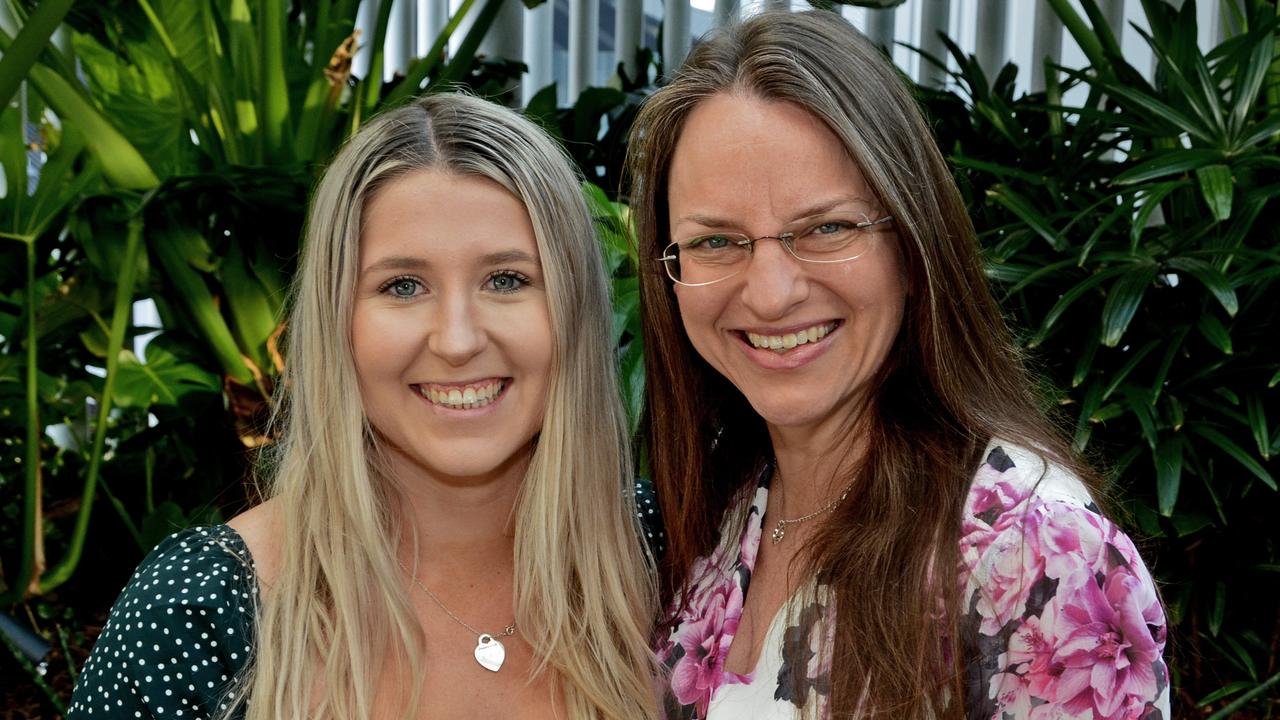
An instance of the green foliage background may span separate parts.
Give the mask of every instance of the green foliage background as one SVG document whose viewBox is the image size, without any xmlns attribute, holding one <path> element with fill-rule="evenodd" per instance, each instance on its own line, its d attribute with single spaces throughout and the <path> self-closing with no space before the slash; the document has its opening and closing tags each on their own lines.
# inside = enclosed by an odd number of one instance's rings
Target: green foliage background
<svg viewBox="0 0 1280 720">
<path fill-rule="evenodd" d="M 444 54 L 456 20 L 405 76 L 387 84 L 351 76 L 348 52 L 359 0 L 105 0 L 93 3 L 46 0 L 16 6 L 23 30 L 0 38 L 0 162 L 5 178 L 0 203 L 0 607 L 54 646 L 53 672 L 5 690 L 6 705 L 59 711 L 109 604 L 140 557 L 164 535 L 191 524 L 215 522 L 243 507 L 252 449 L 270 441 L 263 426 L 286 354 L 277 342 L 309 189 L 336 147 L 372 115 L 415 94 L 460 85 L 504 103 L 523 66 L 474 56 L 502 0 L 466 0 L 457 15 L 476 19 L 455 55 Z M 1274 0 L 1227 1 L 1232 36 L 1206 54 L 1198 49 L 1195 3 L 1143 0 L 1158 67 L 1151 82 L 1126 61 L 1094 1 L 1049 0 L 1090 61 L 1083 71 L 1049 67 L 1046 92 L 1018 96 L 1012 65 L 990 79 L 953 45 L 953 85 L 918 91 L 967 199 L 1006 310 L 1076 443 L 1111 472 L 1114 498 L 1160 577 L 1171 622 L 1176 717 L 1274 717 L 1280 679 L 1280 503 L 1273 456 L 1280 451 L 1278 304 L 1280 217 L 1280 17 Z M 615 338 L 632 417 L 639 406 L 642 372 L 636 280 L 625 205 L 617 201 L 626 137 L 636 109 L 662 72 L 661 59 L 641 50 L 642 76 L 587 90 L 569 107 L 557 107 L 552 87 L 537 95 L 526 110 L 563 141 L 584 174 L 614 281 Z M 131 351 L 134 337 L 157 330 L 133 325 L 132 302 L 153 299 L 164 326 L 140 358 Z M 31 666 L 7 639 L 0 674 Z M 391 4 L 384 2 L 368 44 L 381 48 Z M 58 26 L 66 27 L 69 51 L 49 42 Z M 1086 100 L 1072 107 L 1062 97 L 1075 86 Z M 381 78 L 381 56 L 375 52 L 370 78 Z"/>
</svg>

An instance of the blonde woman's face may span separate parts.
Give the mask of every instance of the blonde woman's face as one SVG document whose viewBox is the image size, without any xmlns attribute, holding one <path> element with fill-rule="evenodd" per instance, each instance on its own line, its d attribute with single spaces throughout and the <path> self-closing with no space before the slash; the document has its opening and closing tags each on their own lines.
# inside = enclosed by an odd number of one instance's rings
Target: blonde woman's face
<svg viewBox="0 0 1280 720">
<path fill-rule="evenodd" d="M 522 203 L 498 184 L 483 178 L 420 170 L 383 187 L 366 210 L 360 250 L 360 270 L 352 322 L 352 343 L 365 414 L 390 451 L 394 470 L 403 481 L 425 474 L 447 482 L 472 482 L 522 471 L 542 422 L 551 365 L 553 341 L 541 266 L 531 221 Z"/>
</svg>

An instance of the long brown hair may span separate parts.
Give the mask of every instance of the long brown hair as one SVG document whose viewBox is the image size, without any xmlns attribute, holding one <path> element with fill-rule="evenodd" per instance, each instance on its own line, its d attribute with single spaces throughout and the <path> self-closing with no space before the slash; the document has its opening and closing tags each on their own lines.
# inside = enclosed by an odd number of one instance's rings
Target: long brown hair
<svg viewBox="0 0 1280 720">
<path fill-rule="evenodd" d="M 842 470 L 856 465 L 858 484 L 802 553 L 809 573 L 828 586 L 839 614 L 830 648 L 833 670 L 829 708 L 833 717 L 963 717 L 965 647 L 960 631 L 960 588 L 947 568 L 958 568 L 961 515 L 969 484 L 989 440 L 999 438 L 1031 447 L 1083 475 L 1043 411 L 985 278 L 975 233 L 954 181 L 908 88 L 881 52 L 836 14 L 816 11 L 800 13 L 765 13 L 719 31 L 700 42 L 674 80 L 647 100 L 636 121 L 628 162 L 633 183 L 631 199 L 639 241 L 646 364 L 646 411 L 642 430 L 669 540 L 661 574 L 663 600 L 682 608 L 695 559 L 712 551 L 729 500 L 770 461 L 768 429 L 743 396 L 695 352 L 681 327 L 674 294 L 657 259 L 668 240 L 668 177 L 676 141 L 690 112 L 703 100 L 725 92 L 798 105 L 823 121 L 841 142 L 896 225 L 909 288 L 903 322 L 872 399 L 856 428 L 864 454 L 835 461 Z"/>
</svg>

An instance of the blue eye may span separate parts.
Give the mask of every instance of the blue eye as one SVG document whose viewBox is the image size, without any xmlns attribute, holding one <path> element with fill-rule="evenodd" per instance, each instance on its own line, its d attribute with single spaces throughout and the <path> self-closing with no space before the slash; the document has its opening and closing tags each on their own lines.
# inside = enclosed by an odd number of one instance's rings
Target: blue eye
<svg viewBox="0 0 1280 720">
<path fill-rule="evenodd" d="M 422 286 L 421 282 L 415 278 L 404 276 L 394 278 L 379 288 L 379 293 L 388 294 L 397 299 L 409 299 L 417 295 Z"/>
<path fill-rule="evenodd" d="M 489 288 L 494 291 L 500 293 L 511 293 L 516 292 L 530 283 L 529 278 L 520 273 L 513 271 L 499 271 L 490 275 L 486 282 Z"/>
<path fill-rule="evenodd" d="M 853 223 L 838 221 L 828 221 L 820 224 L 814 227 L 813 232 L 818 234 L 827 235 L 849 230 L 854 228 Z"/>
</svg>

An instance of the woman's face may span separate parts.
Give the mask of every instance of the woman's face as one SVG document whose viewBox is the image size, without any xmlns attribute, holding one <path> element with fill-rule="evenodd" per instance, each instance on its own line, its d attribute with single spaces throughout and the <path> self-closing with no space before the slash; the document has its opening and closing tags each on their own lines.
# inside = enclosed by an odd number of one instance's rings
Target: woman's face
<svg viewBox="0 0 1280 720">
<path fill-rule="evenodd" d="M 360 246 L 360 270 L 352 321 L 352 345 L 365 414 L 390 451 L 394 470 L 402 479 L 425 472 L 438 479 L 457 480 L 499 475 L 527 457 L 542 421 L 554 348 L 543 275 L 531 221 L 522 203 L 498 184 L 483 178 L 420 170 L 384 186 L 367 208 Z"/>
<path fill-rule="evenodd" d="M 798 261 L 776 240 L 759 240 L 743 271 L 714 285 L 674 287 L 684 327 L 697 352 L 738 389 L 771 427 L 814 430 L 847 420 L 888 355 L 902 321 L 907 287 L 893 222 L 875 227 L 869 249 L 853 261 L 825 264 Z M 770 236 L 806 217 L 829 211 L 850 212 L 875 220 L 886 214 L 839 140 L 821 121 L 796 105 L 723 92 L 702 102 L 688 117 L 673 154 L 668 190 L 670 239 L 678 241 L 711 232 L 740 232 L 752 237 Z"/>
</svg>

